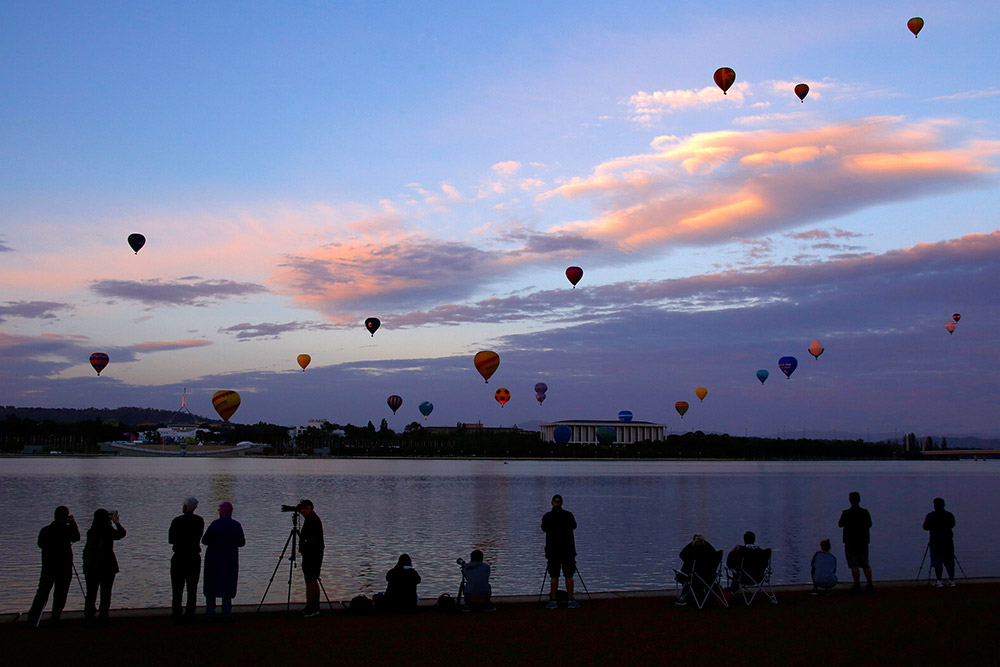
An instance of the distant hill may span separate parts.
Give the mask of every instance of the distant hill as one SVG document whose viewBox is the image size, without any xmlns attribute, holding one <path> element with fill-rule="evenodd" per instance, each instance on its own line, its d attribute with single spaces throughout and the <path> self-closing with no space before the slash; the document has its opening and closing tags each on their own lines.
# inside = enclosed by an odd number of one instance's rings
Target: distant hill
<svg viewBox="0 0 1000 667">
<path fill-rule="evenodd" d="M 5 419 L 9 416 L 41 422 L 71 423 L 98 420 L 102 422 L 119 422 L 132 425 L 172 423 L 183 424 L 197 424 L 218 421 L 185 412 L 137 407 L 101 408 L 90 408 L 82 409 L 0 406 L 0 420 Z"/>
</svg>

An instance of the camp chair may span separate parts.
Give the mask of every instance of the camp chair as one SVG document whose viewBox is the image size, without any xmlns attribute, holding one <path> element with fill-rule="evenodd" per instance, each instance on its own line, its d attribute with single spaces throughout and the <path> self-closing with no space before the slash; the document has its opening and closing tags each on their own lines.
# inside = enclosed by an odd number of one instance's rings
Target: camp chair
<svg viewBox="0 0 1000 667">
<path fill-rule="evenodd" d="M 692 602 L 701 610 L 713 595 L 720 606 L 729 607 L 728 603 L 721 585 L 723 553 L 720 549 L 707 559 L 697 560 L 692 561 L 690 572 L 674 570 L 675 574 L 675 587 L 680 584 L 681 590 L 676 600 L 675 605 L 684 605 Z"/>
<path fill-rule="evenodd" d="M 737 553 L 737 558 L 733 559 L 736 563 L 735 567 L 726 567 L 726 574 L 732 596 L 741 595 L 744 602 L 748 607 L 752 603 L 758 594 L 762 594 L 773 604 L 777 604 L 776 596 L 771 586 L 771 558 L 772 552 L 771 548 L 761 549 L 740 547 Z"/>
</svg>

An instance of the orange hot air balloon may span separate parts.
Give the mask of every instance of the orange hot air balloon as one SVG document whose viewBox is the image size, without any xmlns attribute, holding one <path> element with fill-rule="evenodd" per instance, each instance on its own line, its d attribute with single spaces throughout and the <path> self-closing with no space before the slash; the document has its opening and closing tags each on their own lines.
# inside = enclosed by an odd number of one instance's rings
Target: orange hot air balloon
<svg viewBox="0 0 1000 667">
<path fill-rule="evenodd" d="M 813 355 L 816 360 L 824 352 L 825 348 L 821 344 L 818 339 L 814 338 L 811 342 L 808 349 L 809 353 Z"/>
<path fill-rule="evenodd" d="M 99 377 L 101 372 L 109 363 L 109 356 L 105 353 L 97 352 L 90 355 L 90 362 Z"/>
<path fill-rule="evenodd" d="M 705 397 L 706 397 L 708 392 L 707 388 L 703 387 L 699 387 L 694 391 L 702 403 Z"/>
<path fill-rule="evenodd" d="M 728 67 L 723 67 L 716 70 L 714 74 L 714 82 L 722 89 L 724 96 L 736 80 L 736 74 L 734 70 Z"/>
<path fill-rule="evenodd" d="M 582 278 L 583 274 L 582 268 L 575 266 L 571 266 L 566 269 L 565 274 L 568 280 L 570 281 L 574 289 L 577 284 Z"/>
<path fill-rule="evenodd" d="M 960 313 L 956 313 L 952 315 L 953 319 L 956 323 L 960 321 L 961 317 L 961 315 Z"/>
<path fill-rule="evenodd" d="M 924 25 L 924 20 L 920 17 L 913 17 L 907 22 L 907 26 L 911 33 L 913 33 L 915 38 L 922 29 Z"/>
<path fill-rule="evenodd" d="M 502 407 L 509 401 L 511 396 L 510 391 L 506 388 L 498 388 L 495 393 L 495 399 Z"/>
<path fill-rule="evenodd" d="M 804 83 L 800 83 L 794 87 L 794 91 L 800 100 L 800 101 L 804 102 L 805 97 L 808 95 L 810 89 L 808 85 Z"/>
<path fill-rule="evenodd" d="M 311 356 L 307 354 L 299 354 L 296 359 L 298 364 L 302 369 L 304 371 L 311 361 Z"/>
<path fill-rule="evenodd" d="M 474 358 L 474 364 L 479 373 L 484 377 L 484 381 L 488 383 L 488 379 L 494 374 L 500 362 L 499 355 L 492 351 L 479 351 Z"/>
<path fill-rule="evenodd" d="M 675 409 L 680 415 L 682 419 L 684 415 L 688 410 L 690 405 L 685 401 L 679 401 L 675 403 Z"/>
<path fill-rule="evenodd" d="M 231 390 L 219 390 L 213 395 L 212 402 L 214 408 L 222 419 L 227 422 L 237 410 L 241 403 L 240 395 L 236 392 Z"/>
<path fill-rule="evenodd" d="M 948 322 L 945 326 L 946 330 L 950 333 L 948 334 L 953 334 L 958 325 L 954 322 Z"/>
</svg>

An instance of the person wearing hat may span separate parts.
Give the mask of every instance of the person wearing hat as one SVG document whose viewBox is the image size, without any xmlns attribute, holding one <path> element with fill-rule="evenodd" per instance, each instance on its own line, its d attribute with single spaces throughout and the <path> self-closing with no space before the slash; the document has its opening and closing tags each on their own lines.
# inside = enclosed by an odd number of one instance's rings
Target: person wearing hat
<svg viewBox="0 0 1000 667">
<path fill-rule="evenodd" d="M 168 533 L 168 543 L 174 546 L 170 569 L 172 592 L 172 618 L 174 622 L 193 619 L 197 602 L 197 586 L 201 569 L 201 552 L 200 541 L 204 532 L 204 519 L 194 513 L 199 501 L 193 497 L 188 497 L 182 503 L 182 514 L 172 520 Z M 187 589 L 187 605 L 182 614 L 182 601 L 185 588 Z"/>
<path fill-rule="evenodd" d="M 576 572 L 574 531 L 577 526 L 574 515 L 564 509 L 562 496 L 556 493 L 551 500 L 552 510 L 543 514 L 541 528 L 546 535 L 545 554 L 551 584 L 547 608 L 552 609 L 558 608 L 557 595 L 560 568 L 565 578 L 566 590 L 568 598 L 568 608 L 579 608 L 579 604 L 575 601 L 573 576 Z"/>
<path fill-rule="evenodd" d="M 303 525 L 299 533 L 299 551 L 302 557 L 302 563 L 301 567 L 306 586 L 306 605 L 302 613 L 303 617 L 313 617 L 319 615 L 320 611 L 319 581 L 324 549 L 323 526 L 311 500 L 303 499 L 299 503 L 297 507 L 303 518 Z"/>
<path fill-rule="evenodd" d="M 222 619 L 230 619 L 232 612 L 232 598 L 236 595 L 239 572 L 239 549 L 246 544 L 244 532 L 240 523 L 232 518 L 233 506 L 230 502 L 224 501 L 218 506 L 219 518 L 213 521 L 203 535 L 201 543 L 206 546 L 203 590 L 206 600 L 206 615 L 212 619 L 216 615 L 216 599 L 222 597 Z"/>
<path fill-rule="evenodd" d="M 42 565 L 38 588 L 28 615 L 28 627 L 36 627 L 53 588 L 51 619 L 51 624 L 57 627 L 66 601 L 74 570 L 72 544 L 80 540 L 80 532 L 72 514 L 66 506 L 59 506 L 55 509 L 53 522 L 42 528 L 38 535 L 37 544 L 42 551 L 41 555 Z"/>
</svg>

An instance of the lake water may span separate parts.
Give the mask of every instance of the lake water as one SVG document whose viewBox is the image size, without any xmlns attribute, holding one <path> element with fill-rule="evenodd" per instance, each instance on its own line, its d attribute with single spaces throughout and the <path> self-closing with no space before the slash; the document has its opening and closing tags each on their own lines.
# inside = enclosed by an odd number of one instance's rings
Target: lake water
<svg viewBox="0 0 1000 667">
<path fill-rule="evenodd" d="M 698 531 L 718 548 L 729 550 L 748 528 L 756 532 L 759 545 L 772 547 L 775 583 L 808 583 L 810 559 L 822 537 L 832 538 L 841 581 L 848 577 L 837 522 L 849 491 L 857 490 L 873 517 L 871 556 L 875 579 L 914 579 L 928 539 L 920 525 L 935 496 L 942 496 L 957 519 L 956 552 L 968 577 L 1000 575 L 996 519 L 1000 514 L 1000 461 L 858 462 L 495 461 L 274 459 L 193 459 L 111 458 L 0 458 L 0 516 L 4 516 L 0 555 L 0 611 L 25 611 L 30 605 L 41 565 L 36 537 L 58 504 L 68 504 L 84 534 L 95 508 L 118 509 L 129 535 L 115 546 L 121 568 L 114 590 L 113 607 L 162 607 L 170 604 L 168 525 L 188 495 L 197 497 L 206 523 L 217 517 L 217 503 L 230 499 L 248 538 L 241 555 L 238 603 L 259 603 L 292 528 L 291 516 L 279 507 L 310 497 L 324 523 L 327 547 L 322 577 L 331 600 L 384 590 L 384 575 L 402 551 L 410 554 L 424 581 L 418 589 L 423 598 L 457 592 L 460 575 L 455 560 L 480 547 L 493 567 L 494 594 L 537 594 L 545 577 L 540 519 L 554 493 L 560 493 L 577 519 L 578 568 L 590 591 L 671 588 L 680 548 Z M 289 567 L 285 554 L 266 601 L 285 602 Z M 305 600 L 300 571 L 294 572 L 292 600 Z M 67 608 L 82 608 L 80 589 L 74 580 Z M 83 541 L 75 547 L 79 570 Z"/>
</svg>

